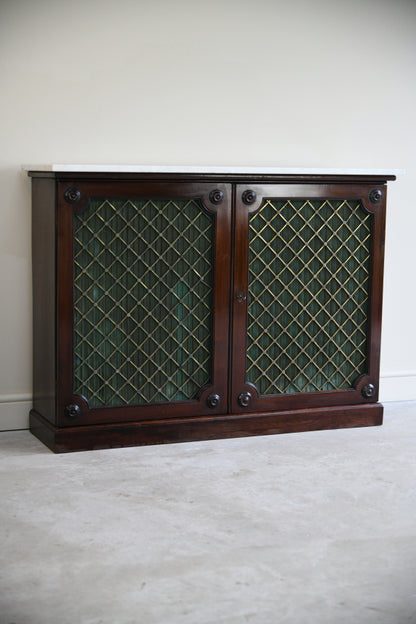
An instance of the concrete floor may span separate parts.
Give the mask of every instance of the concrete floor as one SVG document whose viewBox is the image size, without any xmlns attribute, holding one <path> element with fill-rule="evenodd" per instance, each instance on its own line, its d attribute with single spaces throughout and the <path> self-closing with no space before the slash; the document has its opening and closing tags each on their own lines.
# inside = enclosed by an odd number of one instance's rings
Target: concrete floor
<svg viewBox="0 0 416 624">
<path fill-rule="evenodd" d="M 0 477 L 1 489 L 0 530 L 0 624 L 362 624 L 416 623 L 416 403 L 391 403 L 386 406 L 384 427 L 318 432 L 54 455 L 25 430 L 0 434 Z"/>
</svg>

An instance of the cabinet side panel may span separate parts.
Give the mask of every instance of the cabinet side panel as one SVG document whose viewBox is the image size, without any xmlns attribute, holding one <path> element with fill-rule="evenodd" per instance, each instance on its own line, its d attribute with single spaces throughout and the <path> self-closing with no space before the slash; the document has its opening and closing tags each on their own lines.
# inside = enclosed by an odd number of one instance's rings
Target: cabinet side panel
<svg viewBox="0 0 416 624">
<path fill-rule="evenodd" d="M 38 179 L 32 178 L 32 244 L 33 288 L 33 407 L 38 413 L 51 422 L 55 422 L 56 362 L 55 313 L 56 288 L 55 269 L 55 246 L 56 238 L 55 215 L 55 181 L 50 179 Z"/>
</svg>

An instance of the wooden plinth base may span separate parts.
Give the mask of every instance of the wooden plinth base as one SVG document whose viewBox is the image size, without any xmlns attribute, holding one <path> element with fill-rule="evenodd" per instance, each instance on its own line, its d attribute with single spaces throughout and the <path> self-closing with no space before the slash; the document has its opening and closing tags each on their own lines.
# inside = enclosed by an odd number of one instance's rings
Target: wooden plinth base
<svg viewBox="0 0 416 624">
<path fill-rule="evenodd" d="M 30 431 L 53 451 L 57 453 L 120 447 L 182 442 L 202 440 L 318 430 L 381 425 L 383 418 L 383 406 L 377 403 L 372 404 L 287 411 L 275 413 L 265 413 L 241 415 L 233 415 L 205 418 L 121 423 L 113 424 L 64 427 L 57 428 L 34 410 L 30 414 Z"/>
</svg>

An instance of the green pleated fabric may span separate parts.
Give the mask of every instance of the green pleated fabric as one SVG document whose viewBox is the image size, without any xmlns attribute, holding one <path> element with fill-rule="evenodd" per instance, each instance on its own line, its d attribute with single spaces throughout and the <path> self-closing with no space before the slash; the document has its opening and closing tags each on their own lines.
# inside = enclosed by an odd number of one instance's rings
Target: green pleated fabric
<svg viewBox="0 0 416 624">
<path fill-rule="evenodd" d="M 202 205 L 197 200 L 113 199 L 95 199 L 90 201 L 85 211 L 74 218 L 74 392 L 83 395 L 92 407 L 188 400 L 194 398 L 201 387 L 210 382 L 211 362 L 213 217 L 203 211 Z"/>
<path fill-rule="evenodd" d="M 332 390 L 350 388 L 356 379 L 367 371 L 367 323 L 369 299 L 369 280 L 371 217 L 357 200 L 266 200 L 260 210 L 250 218 L 248 323 L 247 380 L 255 385 L 261 395 Z"/>
</svg>

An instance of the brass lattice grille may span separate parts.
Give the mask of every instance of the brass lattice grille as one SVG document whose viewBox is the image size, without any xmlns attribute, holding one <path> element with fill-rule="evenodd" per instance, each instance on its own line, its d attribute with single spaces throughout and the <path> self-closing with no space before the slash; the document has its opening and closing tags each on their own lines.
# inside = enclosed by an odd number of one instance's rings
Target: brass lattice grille
<svg viewBox="0 0 416 624">
<path fill-rule="evenodd" d="M 250 220 L 247 381 L 256 385 L 260 394 L 270 394 L 317 391 L 350 388 L 357 377 L 366 372 L 366 347 L 369 276 L 370 234 L 370 216 L 357 200 L 266 200 L 261 209 Z"/>
<path fill-rule="evenodd" d="M 196 200 L 98 200 L 91 200 L 86 210 L 74 218 L 74 391 L 86 397 L 91 407 L 193 399 L 198 390 L 210 381 L 213 219 Z"/>
</svg>

